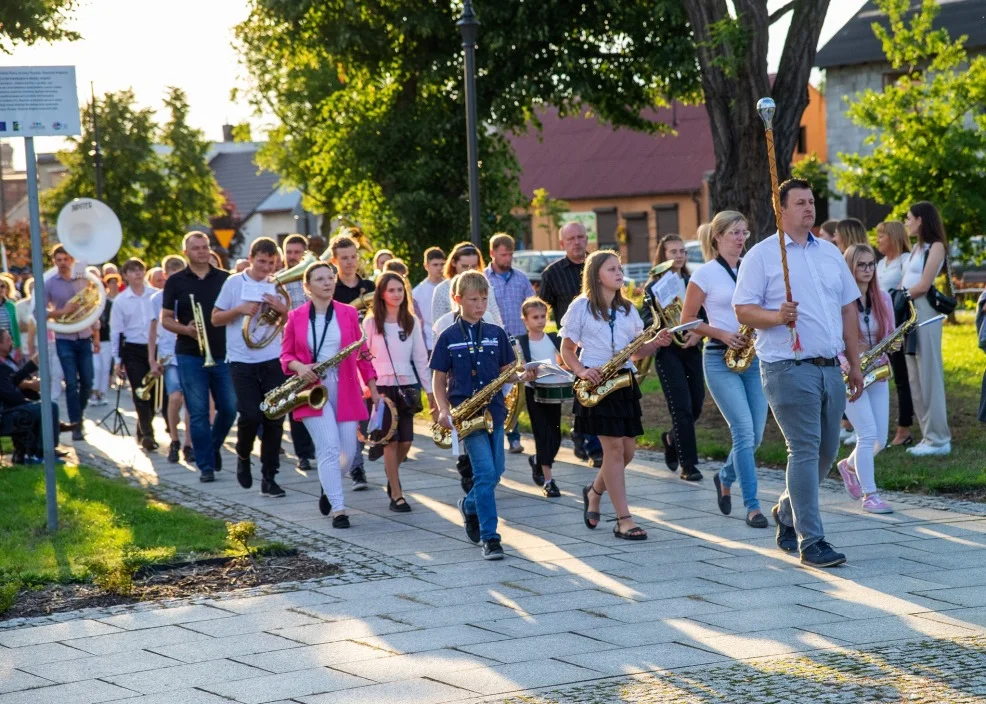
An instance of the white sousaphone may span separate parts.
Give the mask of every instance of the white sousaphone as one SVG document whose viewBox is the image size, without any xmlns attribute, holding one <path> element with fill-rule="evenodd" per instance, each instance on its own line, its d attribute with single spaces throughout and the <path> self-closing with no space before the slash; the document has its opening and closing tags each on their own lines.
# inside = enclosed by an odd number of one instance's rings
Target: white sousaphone
<svg viewBox="0 0 986 704">
<path fill-rule="evenodd" d="M 76 312 L 48 321 L 48 329 L 58 333 L 75 333 L 92 326 L 100 317 L 105 307 L 106 299 L 104 283 L 100 278 L 86 270 L 87 265 L 102 264 L 115 256 L 122 243 L 122 229 L 120 221 L 111 208 L 101 201 L 90 198 L 77 198 L 66 204 L 59 214 L 56 225 L 59 242 L 76 261 L 74 269 L 77 278 L 85 278 L 88 284 L 71 299 L 81 306 Z M 53 267 L 43 273 L 46 282 L 57 275 L 57 268 Z"/>
</svg>

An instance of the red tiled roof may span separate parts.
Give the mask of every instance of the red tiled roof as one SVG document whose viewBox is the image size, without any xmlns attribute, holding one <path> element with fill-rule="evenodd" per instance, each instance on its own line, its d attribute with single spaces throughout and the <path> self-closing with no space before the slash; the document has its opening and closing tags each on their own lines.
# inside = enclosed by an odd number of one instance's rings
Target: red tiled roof
<svg viewBox="0 0 986 704">
<path fill-rule="evenodd" d="M 704 174 L 714 168 L 715 161 L 708 116 L 704 105 L 692 106 L 676 105 L 674 112 L 670 108 L 653 111 L 651 117 L 676 126 L 677 136 L 659 136 L 601 124 L 596 118 L 583 116 L 559 118 L 556 109 L 545 110 L 540 115 L 544 127 L 540 135 L 534 129 L 521 136 L 508 135 L 522 169 L 521 188 L 526 197 L 530 197 L 536 188 L 545 188 L 553 198 L 580 199 L 693 192 L 700 189 Z"/>
</svg>

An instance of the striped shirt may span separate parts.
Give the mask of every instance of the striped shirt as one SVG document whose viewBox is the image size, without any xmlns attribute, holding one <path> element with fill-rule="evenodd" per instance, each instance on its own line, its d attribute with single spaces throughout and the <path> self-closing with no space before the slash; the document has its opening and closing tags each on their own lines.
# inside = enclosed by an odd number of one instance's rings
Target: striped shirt
<svg viewBox="0 0 986 704">
<path fill-rule="evenodd" d="M 290 309 L 293 310 L 308 302 L 308 298 L 304 290 L 303 283 L 301 280 L 284 284 L 284 287 L 288 294 L 290 299 Z"/>
<path fill-rule="evenodd" d="M 485 268 L 484 273 L 494 292 L 503 322 L 503 326 L 509 335 L 515 336 L 524 334 L 526 330 L 521 313 L 522 303 L 529 297 L 534 295 L 534 290 L 529 280 L 524 272 L 512 268 L 504 273 L 495 272 L 491 263 Z"/>
<path fill-rule="evenodd" d="M 542 273 L 539 295 L 552 309 L 555 321 L 559 324 L 574 299 L 581 293 L 584 262 L 578 263 L 573 262 L 566 256 L 545 268 Z"/>
</svg>

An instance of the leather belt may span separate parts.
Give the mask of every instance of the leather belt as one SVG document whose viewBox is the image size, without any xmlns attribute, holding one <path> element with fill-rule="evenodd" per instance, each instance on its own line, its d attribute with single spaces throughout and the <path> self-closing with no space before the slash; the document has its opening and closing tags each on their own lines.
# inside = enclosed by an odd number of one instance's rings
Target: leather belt
<svg viewBox="0 0 986 704">
<path fill-rule="evenodd" d="M 822 367 L 832 367 L 839 366 L 839 362 L 837 358 L 816 357 L 803 359 L 800 362 L 811 364 Z"/>
</svg>

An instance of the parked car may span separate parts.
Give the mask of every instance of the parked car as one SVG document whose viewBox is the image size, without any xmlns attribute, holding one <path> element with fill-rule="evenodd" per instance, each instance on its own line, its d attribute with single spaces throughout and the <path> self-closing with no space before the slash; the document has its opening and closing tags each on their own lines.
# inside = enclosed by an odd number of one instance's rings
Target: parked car
<svg viewBox="0 0 986 704">
<path fill-rule="evenodd" d="M 700 242 L 695 240 L 685 241 L 688 269 L 692 270 L 705 262 L 702 252 Z"/>
<path fill-rule="evenodd" d="M 950 245 L 950 251 L 952 272 L 961 287 L 978 287 L 986 283 L 986 236 L 974 236 L 970 242 L 972 252 L 970 256 L 964 256 L 960 254 L 958 245 L 954 241 Z"/>
<path fill-rule="evenodd" d="M 541 278 L 541 272 L 550 264 L 562 258 L 566 254 L 561 250 L 519 250 L 514 252 L 513 261 L 513 266 L 526 274 L 537 292 Z"/>
</svg>

